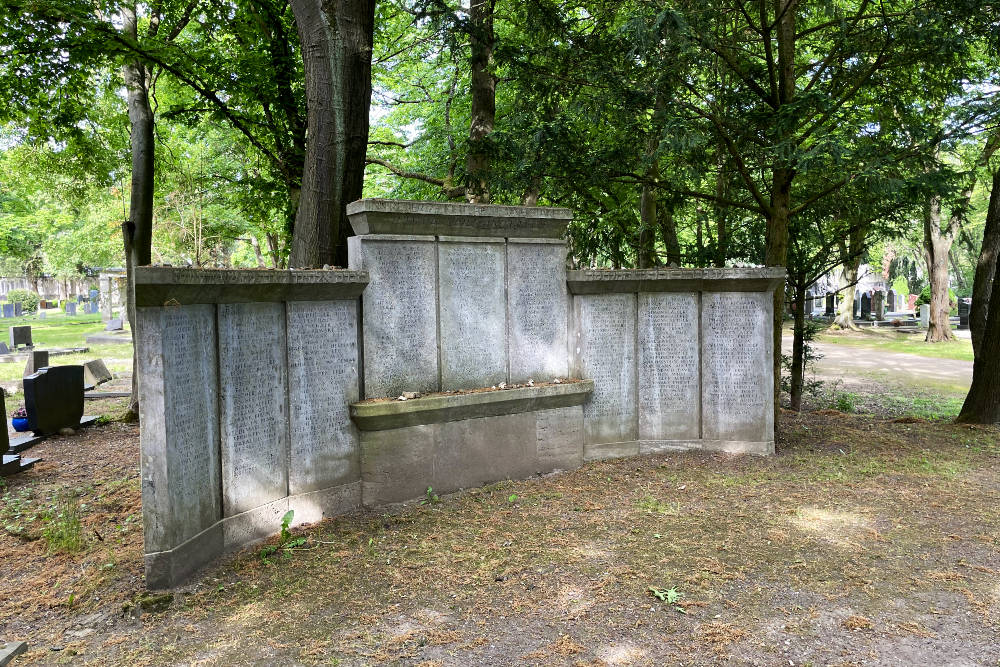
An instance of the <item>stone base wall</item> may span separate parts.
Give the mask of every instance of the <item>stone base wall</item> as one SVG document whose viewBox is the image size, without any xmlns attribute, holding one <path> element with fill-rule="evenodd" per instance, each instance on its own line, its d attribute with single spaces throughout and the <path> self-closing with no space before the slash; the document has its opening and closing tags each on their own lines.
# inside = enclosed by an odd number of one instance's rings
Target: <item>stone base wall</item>
<svg viewBox="0 0 1000 667">
<path fill-rule="evenodd" d="M 772 291 L 779 286 L 785 273 L 779 269 L 665 269 L 657 270 L 593 270 L 568 272 L 568 285 L 573 296 L 570 365 L 573 376 L 595 379 L 594 397 L 584 406 L 585 459 L 590 460 L 673 450 L 694 449 L 763 454 L 773 453 L 773 412 L 769 388 L 773 386 L 771 325 Z"/>
<path fill-rule="evenodd" d="M 360 428 L 362 504 L 369 507 L 415 499 L 424 496 L 428 487 L 441 494 L 507 479 L 522 479 L 556 470 L 573 470 L 583 464 L 583 403 L 593 391 L 593 382 L 580 382 L 549 387 L 523 388 L 494 392 L 420 398 L 405 402 L 358 404 L 352 407 L 352 414 Z"/>
</svg>

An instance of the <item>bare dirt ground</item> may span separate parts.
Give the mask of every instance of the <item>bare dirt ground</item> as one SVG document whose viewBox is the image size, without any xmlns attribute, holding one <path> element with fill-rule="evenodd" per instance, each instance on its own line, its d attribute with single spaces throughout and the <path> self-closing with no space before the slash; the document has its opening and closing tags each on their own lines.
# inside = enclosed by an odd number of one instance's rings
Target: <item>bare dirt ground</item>
<svg viewBox="0 0 1000 667">
<path fill-rule="evenodd" d="M 1000 665 L 1000 430 L 907 418 L 846 414 L 826 409 L 800 415 L 783 414 L 776 457 L 762 458 L 689 453 L 593 463 L 575 471 L 466 491 L 432 502 L 340 517 L 294 533 L 306 542 L 262 557 L 261 547 L 252 548 L 200 573 L 193 583 L 166 596 L 143 589 L 137 427 L 114 423 L 49 440 L 30 451 L 47 459 L 0 490 L 0 640 L 26 640 L 31 650 L 14 664 L 399 665 Z"/>
</svg>

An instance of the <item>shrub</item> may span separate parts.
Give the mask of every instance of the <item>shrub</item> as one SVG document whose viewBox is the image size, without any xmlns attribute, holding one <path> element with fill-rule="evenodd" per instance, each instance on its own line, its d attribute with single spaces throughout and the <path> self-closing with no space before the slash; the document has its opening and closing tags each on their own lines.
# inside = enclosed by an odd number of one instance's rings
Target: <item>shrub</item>
<svg viewBox="0 0 1000 667">
<path fill-rule="evenodd" d="M 21 303 L 22 307 L 22 312 L 27 313 L 34 312 L 38 309 L 39 299 L 37 294 L 28 290 L 10 290 L 7 295 L 7 300 L 11 303 Z"/>
</svg>

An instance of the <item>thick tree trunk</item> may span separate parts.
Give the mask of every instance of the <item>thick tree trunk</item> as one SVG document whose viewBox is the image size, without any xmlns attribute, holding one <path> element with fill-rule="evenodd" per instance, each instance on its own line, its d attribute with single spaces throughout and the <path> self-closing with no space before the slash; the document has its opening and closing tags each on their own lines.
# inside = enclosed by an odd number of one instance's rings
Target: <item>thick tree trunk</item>
<svg viewBox="0 0 1000 667">
<path fill-rule="evenodd" d="M 640 196 L 640 232 L 639 230 L 636 264 L 637 268 L 649 268 L 655 265 L 655 233 L 657 226 L 657 200 L 654 188 L 648 184 L 643 184 Z M 652 166 L 647 174 L 648 178 L 656 169 Z"/>
<path fill-rule="evenodd" d="M 990 424 L 1000 423 L 1000 382 L 997 381 L 1000 376 L 1000 289 L 993 289 L 990 297 L 986 322 L 982 335 L 979 352 L 975 358 L 973 369 L 973 378 L 971 387 L 958 418 L 958 422 Z"/>
<path fill-rule="evenodd" d="M 794 322 L 792 360 L 790 379 L 790 406 L 793 411 L 800 412 L 804 383 L 805 360 L 804 356 L 805 300 L 804 275 L 799 275 L 796 280 L 794 296 Z"/>
<path fill-rule="evenodd" d="M 490 203 L 489 180 L 490 154 L 489 139 L 495 127 L 495 93 L 496 79 L 491 71 L 492 57 L 495 43 L 494 22 L 495 0 L 471 0 L 470 11 L 470 56 L 471 111 L 467 168 L 468 181 L 467 200 L 474 203 Z"/>
<path fill-rule="evenodd" d="M 293 231 L 289 265 L 296 268 L 319 267 L 326 264 L 346 266 L 346 238 L 350 235 L 345 205 L 361 197 L 368 137 L 371 90 L 371 66 L 375 0 L 337 0 L 333 2 L 318 0 L 291 0 L 300 39 L 305 73 L 307 108 L 307 143 L 301 193 Z"/>
<path fill-rule="evenodd" d="M 141 62 L 128 62 L 123 68 L 123 76 L 127 93 L 128 114 L 130 125 L 131 163 L 132 167 L 129 218 L 123 224 L 123 238 L 126 261 L 126 313 L 134 336 L 135 328 L 135 286 L 134 268 L 151 264 L 151 246 L 153 219 L 154 171 L 155 146 L 154 133 L 154 116 L 149 101 L 149 72 Z M 133 348 L 133 366 L 131 395 L 127 411 L 128 417 L 137 418 L 139 407 L 137 354 Z M 138 41 L 136 6 L 125 5 L 122 12 L 124 34 L 133 41 Z"/>
<path fill-rule="evenodd" d="M 931 289 L 930 316 L 929 326 L 926 338 L 926 342 L 940 342 L 952 339 L 949 319 L 950 309 L 948 290 L 949 261 L 948 256 L 953 240 L 953 232 L 951 226 L 942 228 L 941 201 L 940 196 L 932 196 L 926 204 L 924 215 L 924 253 Z"/>
<path fill-rule="evenodd" d="M 984 235 L 976 270 L 973 288 L 970 318 L 970 326 L 975 357 L 979 356 L 987 321 L 987 317 L 996 274 L 997 261 L 1000 254 L 1000 169 L 993 174 L 991 195 L 985 223 Z"/>
<path fill-rule="evenodd" d="M 859 329 L 854 323 L 854 303 L 856 292 L 857 277 L 860 263 L 860 258 L 849 265 L 844 267 L 843 278 L 845 284 L 840 292 L 841 296 L 841 302 L 834 320 L 834 326 L 843 329 Z"/>
</svg>

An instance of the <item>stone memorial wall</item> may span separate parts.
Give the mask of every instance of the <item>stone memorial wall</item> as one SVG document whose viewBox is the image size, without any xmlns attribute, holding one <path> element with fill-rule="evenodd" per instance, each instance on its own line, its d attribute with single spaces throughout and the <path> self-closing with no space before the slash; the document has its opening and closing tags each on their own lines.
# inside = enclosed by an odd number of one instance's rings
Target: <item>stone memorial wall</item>
<svg viewBox="0 0 1000 667">
<path fill-rule="evenodd" d="M 568 284 L 573 296 L 571 375 L 595 380 L 594 398 L 584 405 L 585 458 L 596 459 L 676 449 L 705 449 L 766 454 L 773 452 L 773 409 L 768 388 L 772 387 L 771 295 L 784 279 L 784 269 L 654 269 L 569 271 Z"/>
<path fill-rule="evenodd" d="M 275 533 L 286 510 L 294 508 L 296 523 L 315 521 L 360 505 L 358 437 L 347 416 L 348 404 L 359 399 L 358 309 L 367 274 L 349 271 L 227 271 L 140 267 L 136 272 L 137 342 L 141 400 L 141 457 L 147 586 L 171 586 L 220 554 Z"/>
<path fill-rule="evenodd" d="M 782 282 L 783 271 L 770 269 L 567 271 L 564 235 L 571 213 L 562 209 L 367 200 L 351 203 L 350 270 L 298 271 L 236 270 L 231 271 L 141 267 L 136 270 L 136 329 L 142 413 L 141 454 L 147 586 L 174 586 L 217 556 L 277 533 L 289 508 L 297 525 L 358 508 L 416 499 L 431 485 L 437 493 L 580 466 L 586 460 L 688 448 L 761 453 L 773 452 L 771 294 Z"/>
</svg>

